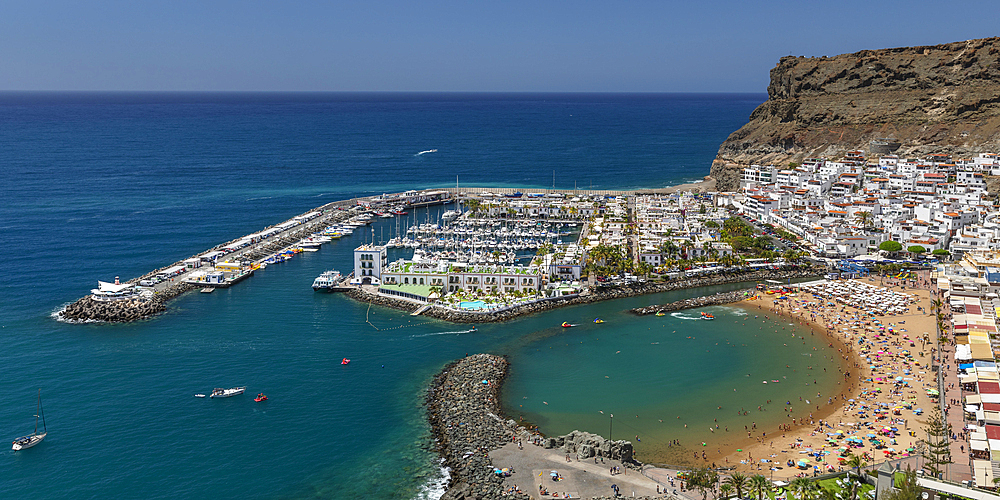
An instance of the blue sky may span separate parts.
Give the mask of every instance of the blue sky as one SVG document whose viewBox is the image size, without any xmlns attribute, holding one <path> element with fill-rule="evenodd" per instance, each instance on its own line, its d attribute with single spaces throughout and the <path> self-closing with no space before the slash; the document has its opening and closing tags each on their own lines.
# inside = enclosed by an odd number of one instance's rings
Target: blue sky
<svg viewBox="0 0 1000 500">
<path fill-rule="evenodd" d="M 998 35 L 1000 2 L 858 1 L 725 1 L 721 0 L 653 1 L 403 1 L 394 0 L 293 2 L 212 0 L 155 2 L 129 1 L 8 1 L 0 3 L 0 90 L 514 91 L 675 92 L 765 92 L 769 71 L 782 55 L 833 55 L 865 49 L 942 43 Z"/>
</svg>

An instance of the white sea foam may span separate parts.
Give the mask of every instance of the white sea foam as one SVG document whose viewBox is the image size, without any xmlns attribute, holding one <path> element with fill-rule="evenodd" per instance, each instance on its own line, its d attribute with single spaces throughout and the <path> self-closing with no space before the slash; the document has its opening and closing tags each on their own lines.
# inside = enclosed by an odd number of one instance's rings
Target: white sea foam
<svg viewBox="0 0 1000 500">
<path fill-rule="evenodd" d="M 79 320 L 69 319 L 62 316 L 61 313 L 65 311 L 67 307 L 74 302 L 68 302 L 61 305 L 56 308 L 50 313 L 50 317 L 55 320 L 60 322 L 73 324 L 94 323 L 103 323 L 103 321 L 91 319 L 83 320 Z"/>
<path fill-rule="evenodd" d="M 440 464 L 439 470 L 437 475 L 429 479 L 427 483 L 421 487 L 419 491 L 414 498 L 416 500 L 438 500 L 443 496 L 447 489 L 447 485 L 450 479 L 450 469 Z M 443 459 L 439 462 L 443 465 Z"/>
<path fill-rule="evenodd" d="M 730 315 L 737 316 L 746 316 L 747 312 L 743 309 L 738 307 L 726 306 L 715 306 L 719 309 Z"/>
<path fill-rule="evenodd" d="M 475 329 L 469 329 L 467 330 L 456 331 L 436 332 L 423 334 L 413 335 L 412 334 L 411 338 L 415 338 L 431 336 L 444 335 L 457 335 L 475 332 Z"/>
<path fill-rule="evenodd" d="M 671 317 L 684 320 L 701 320 L 701 316 L 692 317 L 688 317 L 683 315 L 683 313 L 679 312 L 675 312 L 670 314 Z"/>
</svg>

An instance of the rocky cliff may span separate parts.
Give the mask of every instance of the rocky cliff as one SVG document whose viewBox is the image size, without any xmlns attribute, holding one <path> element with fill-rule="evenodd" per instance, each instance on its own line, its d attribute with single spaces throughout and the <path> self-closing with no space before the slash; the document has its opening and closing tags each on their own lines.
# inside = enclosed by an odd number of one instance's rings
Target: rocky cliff
<svg viewBox="0 0 1000 500">
<path fill-rule="evenodd" d="M 742 166 L 753 164 L 771 164 L 779 166 L 817 156 L 835 158 L 850 150 L 869 151 L 872 139 L 890 138 L 901 144 L 895 152 L 901 156 L 919 156 L 937 151 L 963 157 L 1000 149 L 1000 38 L 987 38 L 932 46 L 868 50 L 831 57 L 783 57 L 771 71 L 768 99 L 752 113 L 748 123 L 730 135 L 720 148 L 711 170 L 720 191 L 737 189 Z"/>
</svg>

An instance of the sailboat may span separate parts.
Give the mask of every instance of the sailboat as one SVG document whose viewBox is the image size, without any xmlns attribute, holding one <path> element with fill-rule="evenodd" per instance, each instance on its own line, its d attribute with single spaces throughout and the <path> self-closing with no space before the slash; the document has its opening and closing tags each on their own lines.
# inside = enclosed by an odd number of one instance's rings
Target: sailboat
<svg viewBox="0 0 1000 500">
<path fill-rule="evenodd" d="M 45 426 L 44 414 L 43 414 L 40 401 L 40 388 L 38 394 L 38 401 L 37 405 L 35 430 L 31 435 L 20 437 L 14 440 L 12 450 L 17 451 L 35 446 L 45 438 L 47 434 L 47 430 Z M 38 417 L 42 417 L 43 427 L 43 433 L 39 434 L 37 430 Z"/>
</svg>

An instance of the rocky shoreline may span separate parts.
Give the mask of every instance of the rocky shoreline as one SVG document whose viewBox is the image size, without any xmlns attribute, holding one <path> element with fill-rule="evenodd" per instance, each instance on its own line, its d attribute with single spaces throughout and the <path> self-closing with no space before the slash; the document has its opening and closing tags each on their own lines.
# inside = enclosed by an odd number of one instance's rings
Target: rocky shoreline
<svg viewBox="0 0 1000 500">
<path fill-rule="evenodd" d="M 433 305 L 420 315 L 456 323 L 487 323 L 508 321 L 524 315 L 532 314 L 570 305 L 584 304 L 648 294 L 717 285 L 766 280 L 782 280 L 820 276 L 826 270 L 807 269 L 767 270 L 733 273 L 668 281 L 657 283 L 639 283 L 620 287 L 599 289 L 575 296 L 531 303 L 499 311 L 489 312 L 478 312 L 458 311 Z M 358 288 L 347 291 L 347 295 L 357 300 L 408 312 L 414 312 L 425 304 L 380 295 Z M 688 307 L 698 307 L 706 304 L 693 304 Z"/>
<path fill-rule="evenodd" d="M 708 296 L 697 297 L 660 305 L 653 305 L 641 308 L 634 308 L 629 311 L 637 315 L 647 315 L 662 312 L 664 313 L 686 309 L 739 302 L 743 300 L 754 292 L 754 289 L 750 288 L 720 293 Z"/>
<path fill-rule="evenodd" d="M 489 456 L 490 452 L 516 440 L 529 441 L 539 436 L 518 425 L 514 420 L 502 418 L 499 396 L 509 368 L 509 362 L 504 357 L 487 354 L 476 354 L 448 364 L 434 378 L 427 391 L 426 400 L 427 415 L 438 452 L 450 472 L 448 489 L 441 498 L 447 500 L 514 498 L 525 499 L 532 498 L 524 494 L 504 494 L 504 479 L 493 472 L 494 466 Z M 628 467 L 638 469 L 643 465 L 635 460 L 632 442 L 624 440 L 611 441 L 592 433 L 574 431 L 564 436 L 541 438 L 541 445 L 547 449 L 556 449 L 584 460 L 598 456 L 620 461 Z"/>
<path fill-rule="evenodd" d="M 516 435 L 527 432 L 511 420 L 505 420 L 501 417 L 499 393 L 509 365 L 503 357 L 486 354 L 477 354 L 449 364 L 435 377 L 428 390 L 426 400 L 428 418 L 438 451 L 451 475 L 448 489 L 441 498 L 445 500 L 500 498 L 503 493 L 503 478 L 494 474 L 489 452 L 513 441 Z M 529 499 L 528 495 L 517 495 L 512 498 Z"/>
</svg>

